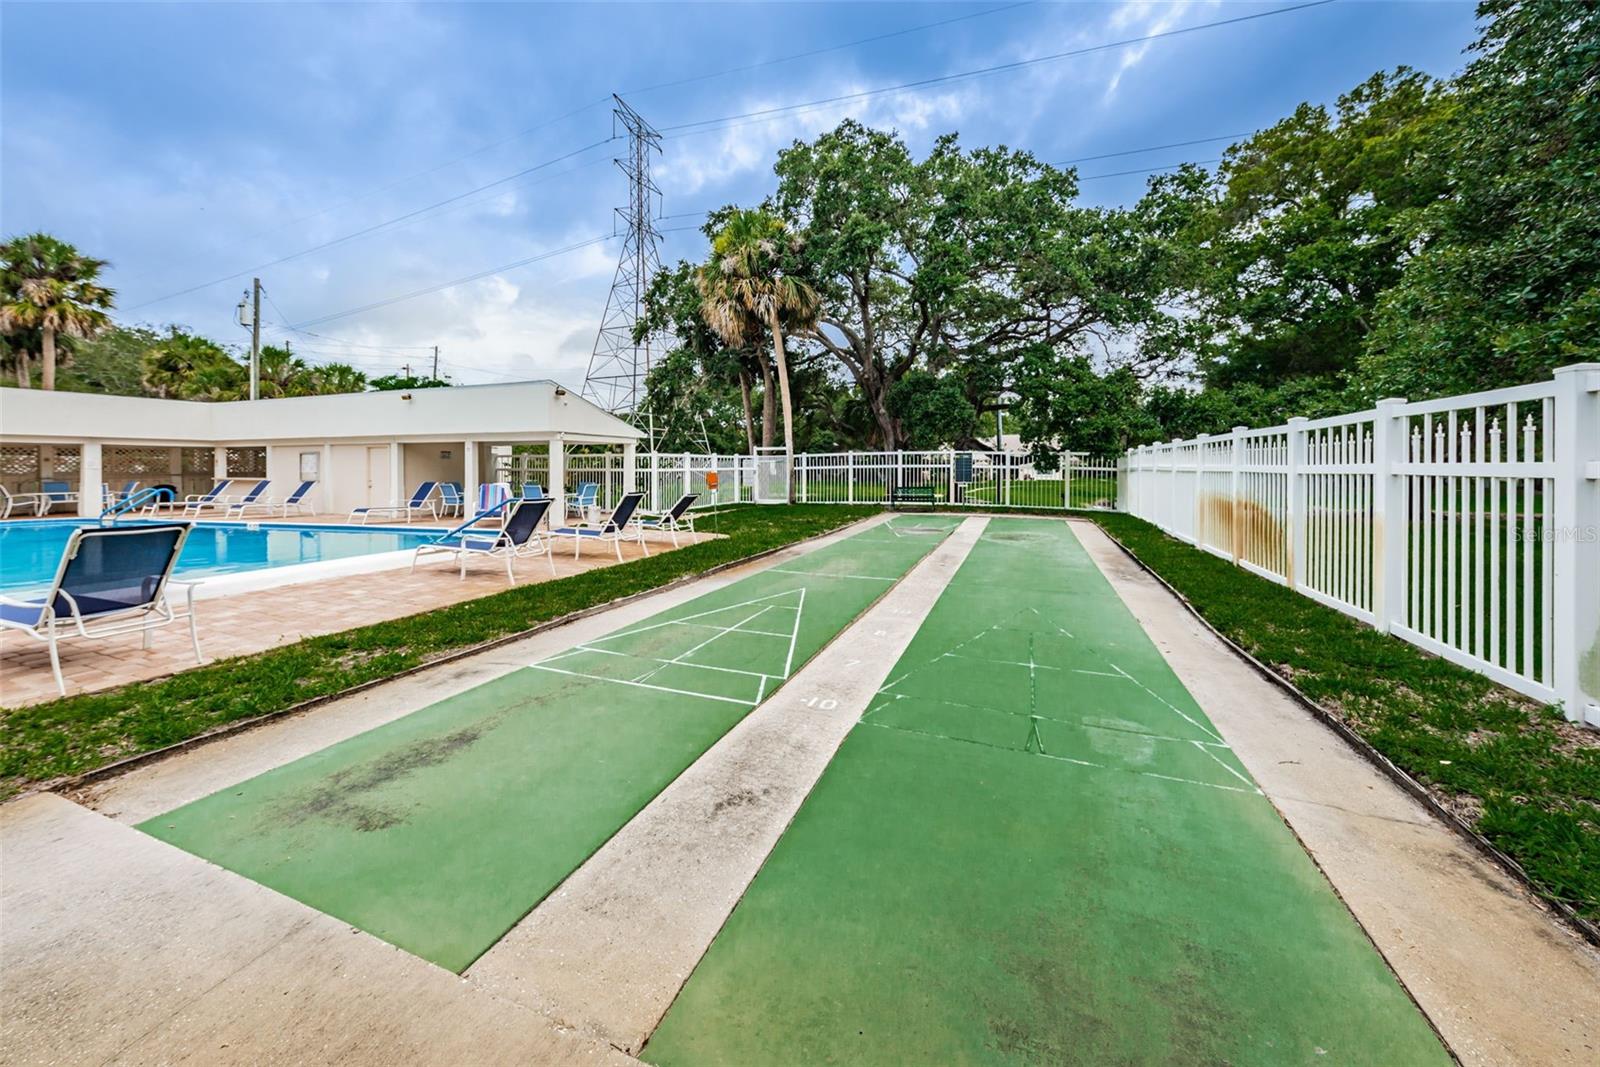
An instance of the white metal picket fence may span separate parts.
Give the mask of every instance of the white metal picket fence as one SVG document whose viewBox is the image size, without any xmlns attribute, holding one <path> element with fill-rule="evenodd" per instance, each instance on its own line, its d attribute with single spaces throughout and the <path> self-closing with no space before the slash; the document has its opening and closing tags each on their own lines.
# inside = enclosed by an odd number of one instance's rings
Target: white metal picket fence
<svg viewBox="0 0 1600 1067">
<path fill-rule="evenodd" d="M 1561 703 L 1569 719 L 1600 726 L 1600 363 L 1560 369 L 1548 382 L 1418 403 L 1387 399 L 1369 411 L 1131 449 L 1126 458 L 1124 509 L 1193 544 L 1539 700 Z"/>
</svg>

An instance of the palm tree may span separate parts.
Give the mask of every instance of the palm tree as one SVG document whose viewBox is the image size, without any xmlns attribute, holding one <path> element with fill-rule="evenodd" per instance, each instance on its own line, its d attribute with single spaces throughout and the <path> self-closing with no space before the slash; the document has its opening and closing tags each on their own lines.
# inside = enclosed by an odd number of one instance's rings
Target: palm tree
<svg viewBox="0 0 1600 1067">
<path fill-rule="evenodd" d="M 795 331 L 814 329 L 821 305 L 816 291 L 789 268 L 802 244 L 781 219 L 762 210 L 739 210 L 732 213 L 713 240 L 711 259 L 696 273 L 696 284 L 702 298 L 702 316 L 729 346 L 742 347 L 754 341 L 764 327 L 771 332 L 783 416 L 785 449 L 792 462 L 794 451 L 793 418 L 790 379 L 784 340 L 785 322 Z"/>
<path fill-rule="evenodd" d="M 82 255 L 72 246 L 40 232 L 0 244 L 0 330 L 8 334 L 33 328 L 39 330 L 42 362 L 41 386 L 47 390 L 54 390 L 57 354 L 56 341 L 58 333 L 73 337 L 92 337 L 110 325 L 105 310 L 111 308 L 114 291 L 98 284 L 96 279 L 107 262 Z"/>
<path fill-rule="evenodd" d="M 364 392 L 368 384 L 367 375 L 349 364 L 334 362 L 317 366 L 314 370 L 318 393 L 327 394 Z"/>
</svg>

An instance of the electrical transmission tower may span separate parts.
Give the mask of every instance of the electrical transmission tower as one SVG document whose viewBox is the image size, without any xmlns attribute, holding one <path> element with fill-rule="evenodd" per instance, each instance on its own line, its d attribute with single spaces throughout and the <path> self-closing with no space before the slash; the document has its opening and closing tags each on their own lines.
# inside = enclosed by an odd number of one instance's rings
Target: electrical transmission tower
<svg viewBox="0 0 1600 1067">
<path fill-rule="evenodd" d="M 651 351 L 648 337 L 636 343 L 632 333 L 644 310 L 644 300 L 651 280 L 660 267 L 658 244 L 661 238 L 652 218 L 661 193 L 650 176 L 651 156 L 661 152 L 661 135 L 630 106 L 614 93 L 614 132 L 619 126 L 627 131 L 627 153 L 614 161 L 629 180 L 629 205 L 617 209 L 618 224 L 625 239 L 581 394 L 614 414 L 640 416 L 644 397 L 644 379 L 650 368 Z"/>
</svg>

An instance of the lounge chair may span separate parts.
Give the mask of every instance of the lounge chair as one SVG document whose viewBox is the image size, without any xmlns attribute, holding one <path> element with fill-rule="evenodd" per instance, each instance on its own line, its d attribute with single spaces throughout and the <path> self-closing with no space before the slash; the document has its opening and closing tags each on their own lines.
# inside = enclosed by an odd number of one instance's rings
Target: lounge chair
<svg viewBox="0 0 1600 1067">
<path fill-rule="evenodd" d="M 109 483 L 103 483 L 102 487 L 103 495 L 103 509 L 109 509 L 125 502 L 136 493 L 140 484 L 139 480 L 128 480 L 120 491 L 113 491 Z"/>
<path fill-rule="evenodd" d="M 191 505 L 211 502 L 221 498 L 232 483 L 232 479 L 219 479 L 208 492 L 201 494 L 190 494 L 181 501 L 173 500 L 153 500 L 142 508 L 142 512 L 147 515 L 155 515 L 164 510 L 188 509 Z"/>
<path fill-rule="evenodd" d="M 460 486 L 453 482 L 440 482 L 439 489 L 441 499 L 438 509 L 441 516 L 461 517 L 464 511 L 464 500 Z"/>
<path fill-rule="evenodd" d="M 45 513 L 46 496 L 42 493 L 24 493 L 12 494 L 4 486 L 0 486 L 0 519 L 9 518 L 16 508 L 32 509 L 37 516 Z"/>
<path fill-rule="evenodd" d="M 669 534 L 675 547 L 679 546 L 678 533 L 683 530 L 693 537 L 695 533 L 693 516 L 689 509 L 700 494 L 685 493 L 667 511 L 657 515 L 641 513 L 636 521 L 642 531 L 655 531 Z"/>
<path fill-rule="evenodd" d="M 439 483 L 435 481 L 423 481 L 407 503 L 381 506 L 357 507 L 350 512 L 350 520 L 354 520 L 359 516 L 363 525 L 368 519 L 375 516 L 403 517 L 408 524 L 416 513 L 425 512 L 432 518 L 438 519 L 437 503 L 432 499 Z"/>
<path fill-rule="evenodd" d="M 79 499 L 79 493 L 71 488 L 70 482 L 62 481 L 43 481 L 41 485 L 41 495 L 45 498 L 40 511 L 41 515 L 50 513 L 57 504 L 76 504 Z"/>
<path fill-rule="evenodd" d="M 618 561 L 622 560 L 620 542 L 625 539 L 638 541 L 645 555 L 649 554 L 643 535 L 643 529 L 632 521 L 644 494 L 639 492 L 632 492 L 624 495 L 612 513 L 605 520 L 594 522 L 583 522 L 557 528 L 551 530 L 552 536 L 570 537 L 574 540 L 575 550 L 574 555 L 577 559 L 581 552 L 581 544 L 586 540 L 598 543 L 613 543 Z"/>
<path fill-rule="evenodd" d="M 270 480 L 262 479 L 253 484 L 242 497 L 235 499 L 225 496 L 215 496 L 209 500 L 197 501 L 187 504 L 184 509 L 184 517 L 197 517 L 204 511 L 212 510 L 229 512 L 236 507 L 258 503 L 270 486 Z"/>
<path fill-rule="evenodd" d="M 553 548 L 536 531 L 550 506 L 551 500 L 539 500 L 518 500 L 511 504 L 502 527 L 498 532 L 473 532 L 470 523 L 464 524 L 429 544 L 421 546 L 414 552 L 412 572 L 424 555 L 444 554 L 453 556 L 460 568 L 460 578 L 465 579 L 468 558 L 504 559 L 509 583 L 514 585 L 515 577 L 513 567 L 515 558 L 544 554 L 554 577 Z"/>
<path fill-rule="evenodd" d="M 152 525 L 77 528 L 71 534 L 47 595 L 37 600 L 20 600 L 0 595 L 0 625 L 48 644 L 53 673 L 60 693 L 66 694 L 58 647 L 60 640 L 75 638 L 103 638 L 143 631 L 145 648 L 149 648 L 151 629 L 187 619 L 197 663 L 202 661 L 193 604 L 194 583 L 171 581 L 171 577 L 192 526 L 188 522 Z M 175 612 L 168 595 L 171 584 L 186 587 L 187 611 Z"/>
<path fill-rule="evenodd" d="M 310 512 L 312 507 L 306 499 L 317 483 L 313 480 L 303 482 L 287 497 L 281 500 L 266 499 L 244 500 L 228 505 L 227 518 L 243 518 L 253 511 L 260 511 L 269 517 L 277 513 L 287 518 L 291 508 L 298 514 Z"/>
<path fill-rule="evenodd" d="M 598 510 L 598 483 L 580 483 L 575 493 L 569 495 L 566 509 L 568 515 L 576 511 L 581 518 L 585 519 Z"/>
<path fill-rule="evenodd" d="M 540 485 L 536 483 L 528 482 L 522 486 L 521 494 L 521 498 L 525 500 L 537 500 L 546 499 L 546 495 Z"/>
</svg>

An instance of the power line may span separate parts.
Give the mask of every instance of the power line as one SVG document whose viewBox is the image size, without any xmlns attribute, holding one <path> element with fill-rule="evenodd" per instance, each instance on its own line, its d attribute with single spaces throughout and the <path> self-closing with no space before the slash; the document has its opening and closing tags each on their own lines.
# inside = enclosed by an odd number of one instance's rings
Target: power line
<svg viewBox="0 0 1600 1067">
<path fill-rule="evenodd" d="M 412 172 L 348 197 L 324 208 L 272 226 L 243 238 L 249 241 L 319 217 L 336 209 L 440 171 L 611 102 L 608 94 L 556 116 L 421 170 Z M 624 95 L 637 95 L 754 70 L 847 49 L 1035 5 L 1038 0 L 1026 0 L 981 11 L 922 24 L 835 45 L 758 62 L 626 90 Z"/>
<path fill-rule="evenodd" d="M 338 312 L 320 316 L 303 322 L 292 328 L 298 329 L 339 319 L 441 291 L 507 271 L 515 269 L 615 239 L 616 234 L 605 234 L 520 260 L 494 267 L 459 278 Z"/>
<path fill-rule="evenodd" d="M 1175 170 L 1187 165 L 1204 166 L 1221 162 L 1220 158 L 1202 160 L 1188 161 L 1151 168 L 1128 170 L 1091 175 L 1079 176 L 1079 182 L 1134 175 L 1152 174 Z"/>
<path fill-rule="evenodd" d="M 694 75 L 620 92 L 622 96 L 635 96 L 654 91 L 717 78 L 736 73 L 742 73 L 904 36 L 964 21 L 985 17 L 1020 8 L 1036 6 L 1037 0 L 1025 0 L 1025 2 L 1014 3 L 892 31 L 839 44 L 741 66 L 728 68 L 706 74 Z"/>
<path fill-rule="evenodd" d="M 494 188 L 607 144 L 619 139 L 614 135 L 469 190 L 342 236 L 248 268 L 167 294 L 129 307 L 128 311 L 136 310 L 251 274 L 343 243 L 458 201 L 477 193 Z"/>
<path fill-rule="evenodd" d="M 1037 65 L 1133 45 L 1325 6 L 1336 0 L 1309 0 L 1303 3 L 1081 48 L 1029 59 L 1015 61 L 795 104 L 784 105 L 714 118 L 661 126 L 664 137 L 679 137 L 712 129 L 731 128 L 739 120 L 763 121 L 775 117 L 845 102 L 851 102 L 887 94 L 909 91 L 962 80 L 1023 69 Z"/>
<path fill-rule="evenodd" d="M 1247 133 L 1238 133 L 1145 147 L 1078 157 L 1061 161 L 1052 165 L 1059 166 L 1067 166 L 1079 163 L 1138 154 L 1153 151 L 1190 146 L 1226 140 L 1239 140 L 1253 135 Z"/>
</svg>

